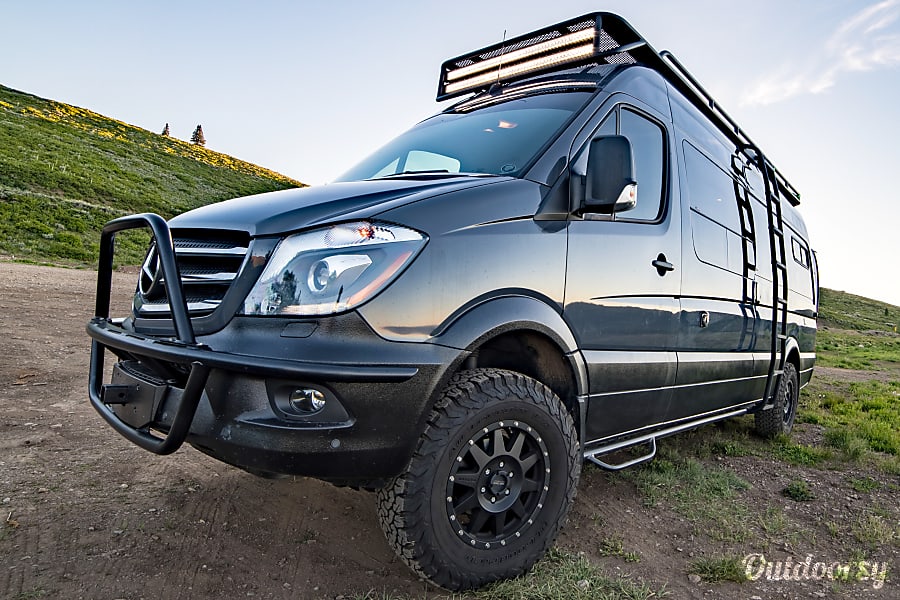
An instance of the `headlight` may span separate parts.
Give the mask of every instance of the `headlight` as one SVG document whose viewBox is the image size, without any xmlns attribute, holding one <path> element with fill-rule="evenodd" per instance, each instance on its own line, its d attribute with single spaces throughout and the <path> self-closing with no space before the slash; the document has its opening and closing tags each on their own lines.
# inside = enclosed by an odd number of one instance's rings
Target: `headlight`
<svg viewBox="0 0 900 600">
<path fill-rule="evenodd" d="M 242 312 L 247 315 L 295 315 L 302 316 L 325 315 L 349 310 L 371 298 L 387 285 L 420 251 L 427 239 L 422 233 L 400 226 L 366 222 L 353 222 L 289 236 L 280 242 L 256 284 L 246 298 Z"/>
</svg>

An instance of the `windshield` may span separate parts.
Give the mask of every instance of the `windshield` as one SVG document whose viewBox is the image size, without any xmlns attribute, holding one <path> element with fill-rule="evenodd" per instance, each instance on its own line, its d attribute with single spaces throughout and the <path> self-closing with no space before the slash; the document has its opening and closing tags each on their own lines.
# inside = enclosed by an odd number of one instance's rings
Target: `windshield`
<svg viewBox="0 0 900 600">
<path fill-rule="evenodd" d="M 445 113 L 430 118 L 393 140 L 343 175 L 336 181 L 352 181 L 412 173 L 465 173 L 521 176 L 536 155 L 558 132 L 592 94 L 585 92 L 568 92 L 541 95 L 518 99 L 463 113 Z"/>
</svg>

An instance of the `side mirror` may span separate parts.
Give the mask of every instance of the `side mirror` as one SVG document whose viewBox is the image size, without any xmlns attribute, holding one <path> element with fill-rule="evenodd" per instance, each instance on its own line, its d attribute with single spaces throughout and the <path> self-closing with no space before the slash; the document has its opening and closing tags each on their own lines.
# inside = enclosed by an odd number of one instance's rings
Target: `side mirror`
<svg viewBox="0 0 900 600">
<path fill-rule="evenodd" d="M 609 214 L 630 210 L 636 206 L 637 198 L 637 183 L 634 177 L 634 161 L 631 145 L 627 137 L 617 135 L 613 136 L 602 136 L 592 139 L 589 150 L 584 201 L 584 211 Z"/>
</svg>

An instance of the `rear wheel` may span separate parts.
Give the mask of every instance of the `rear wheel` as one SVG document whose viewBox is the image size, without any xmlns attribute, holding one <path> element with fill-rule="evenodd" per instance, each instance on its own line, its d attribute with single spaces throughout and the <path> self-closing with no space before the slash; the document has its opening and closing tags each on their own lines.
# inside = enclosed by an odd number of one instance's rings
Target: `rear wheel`
<svg viewBox="0 0 900 600">
<path fill-rule="evenodd" d="M 772 408 L 755 413 L 755 430 L 763 437 L 772 438 L 780 434 L 790 434 L 796 415 L 799 397 L 799 384 L 797 371 L 792 363 L 786 362 L 774 396 Z"/>
<path fill-rule="evenodd" d="M 509 371 L 481 369 L 456 374 L 435 407 L 407 470 L 378 492 L 378 510 L 382 528 L 395 551 L 417 574 L 451 591 L 473 588 L 500 579 L 516 576 L 531 567 L 552 543 L 574 498 L 581 462 L 578 456 L 578 442 L 573 420 L 558 397 L 549 388 L 530 378 Z"/>
</svg>

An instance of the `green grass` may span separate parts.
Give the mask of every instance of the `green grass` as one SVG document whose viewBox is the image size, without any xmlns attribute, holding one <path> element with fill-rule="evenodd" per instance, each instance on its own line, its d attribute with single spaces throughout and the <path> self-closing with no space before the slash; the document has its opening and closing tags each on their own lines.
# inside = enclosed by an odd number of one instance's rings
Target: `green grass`
<svg viewBox="0 0 900 600">
<path fill-rule="evenodd" d="M 798 416 L 799 422 L 823 426 L 825 445 L 845 460 L 857 462 L 873 459 L 883 472 L 900 473 L 900 369 L 900 336 L 893 331 L 900 308 L 839 292 L 823 290 L 821 312 L 823 323 L 845 327 L 840 330 L 820 330 L 817 348 L 818 364 L 851 369 L 866 369 L 887 372 L 870 381 L 846 381 L 815 377 L 802 395 Z M 788 460 L 796 464 L 804 464 L 795 460 Z"/>
<path fill-rule="evenodd" d="M 883 550 L 887 546 L 892 545 L 900 547 L 900 526 L 889 517 L 874 511 L 859 517 L 852 525 L 851 532 L 858 541 L 864 544 L 872 551 Z"/>
<path fill-rule="evenodd" d="M 42 588 L 33 588 L 32 590 L 24 591 L 12 596 L 12 600 L 35 600 L 46 597 L 49 595 L 47 591 Z"/>
<path fill-rule="evenodd" d="M 862 439 L 847 429 L 829 429 L 825 431 L 824 438 L 826 444 L 831 447 L 839 451 L 846 460 L 857 461 L 863 458 L 867 453 L 869 449 L 869 445 Z"/>
<path fill-rule="evenodd" d="M 826 382 L 814 380 L 804 393 L 800 407 L 799 417 L 802 422 L 818 424 L 825 427 L 824 439 L 827 445 L 841 452 L 845 459 L 858 460 L 875 452 L 889 455 L 900 460 L 900 381 Z"/>
<path fill-rule="evenodd" d="M 107 220 L 127 214 L 152 211 L 167 217 L 220 200 L 303 185 L 282 175 L 223 154 L 170 137 L 165 137 L 83 109 L 30 95 L 0 86 L 0 253 L 22 260 L 74 265 L 95 263 L 100 229 Z M 119 262 L 136 263 L 142 258 L 149 237 L 138 235 L 121 241 Z"/>
<path fill-rule="evenodd" d="M 599 549 L 599 554 L 602 556 L 623 558 L 627 562 L 639 562 L 640 558 L 639 553 L 632 551 L 626 551 L 624 545 L 624 540 L 621 536 L 615 535 L 604 539 L 600 542 Z"/>
<path fill-rule="evenodd" d="M 859 478 L 850 478 L 850 484 L 853 490 L 862 493 L 868 493 L 879 489 L 882 485 L 876 480 L 869 476 Z"/>
<path fill-rule="evenodd" d="M 698 532 L 705 532 L 716 541 L 729 542 L 742 542 L 748 539 L 751 533 L 748 525 L 751 521 L 751 516 L 746 506 L 739 502 L 733 502 L 739 493 L 750 488 L 750 484 L 732 472 L 714 465 L 709 465 L 681 452 L 677 444 L 669 444 L 660 448 L 660 456 L 642 466 L 620 473 L 623 477 L 635 483 L 646 505 L 653 507 L 665 504 L 672 507 L 694 524 Z M 685 445 L 686 452 L 691 452 L 690 445 Z"/>
<path fill-rule="evenodd" d="M 804 444 L 795 444 L 789 436 L 780 435 L 773 440 L 771 444 L 771 448 L 774 455 L 779 459 L 790 464 L 801 466 L 816 466 L 825 462 L 833 457 L 833 452 L 826 448 Z"/>
<path fill-rule="evenodd" d="M 726 581 L 731 581 L 741 583 L 747 580 L 746 574 L 740 558 L 734 557 L 717 557 L 713 558 L 702 558 L 693 562 L 688 572 L 700 576 L 703 580 L 709 583 L 716 583 Z"/>
<path fill-rule="evenodd" d="M 809 485 L 805 480 L 795 479 L 788 484 L 782 491 L 782 495 L 797 502 L 805 502 L 813 500 L 815 497 Z"/>
<path fill-rule="evenodd" d="M 557 549 L 553 549 L 527 573 L 514 579 L 497 582 L 477 591 L 473 594 L 474 598 L 481 600 L 507 600 L 513 598 L 520 600 L 616 600 L 622 599 L 639 600 L 662 597 L 666 595 L 665 590 L 655 590 L 646 583 L 623 577 L 612 577 L 605 574 L 582 554 L 575 554 Z"/>
<path fill-rule="evenodd" d="M 785 534 L 789 528 L 789 522 L 787 517 L 782 509 L 778 507 L 768 506 L 763 514 L 757 515 L 756 520 L 762 532 L 770 538 L 776 538 Z"/>
<path fill-rule="evenodd" d="M 821 329 L 817 335 L 817 365 L 822 366 L 861 370 L 875 369 L 884 363 L 900 363 L 900 335 L 892 332 L 886 333 L 868 333 L 852 330 L 831 330 Z"/>
</svg>

